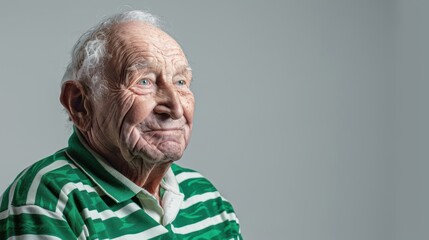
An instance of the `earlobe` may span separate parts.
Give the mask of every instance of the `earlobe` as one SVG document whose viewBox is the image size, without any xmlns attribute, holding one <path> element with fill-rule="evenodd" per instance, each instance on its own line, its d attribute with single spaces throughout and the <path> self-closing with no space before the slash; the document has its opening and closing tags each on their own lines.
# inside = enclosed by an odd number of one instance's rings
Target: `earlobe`
<svg viewBox="0 0 429 240">
<path fill-rule="evenodd" d="M 83 84 L 79 81 L 74 80 L 70 80 L 65 82 L 62 86 L 60 98 L 61 103 L 67 111 L 71 120 L 78 129 L 84 132 L 89 130 L 91 120 L 90 116 L 91 110 L 91 105 L 87 96 L 87 92 Z"/>
</svg>

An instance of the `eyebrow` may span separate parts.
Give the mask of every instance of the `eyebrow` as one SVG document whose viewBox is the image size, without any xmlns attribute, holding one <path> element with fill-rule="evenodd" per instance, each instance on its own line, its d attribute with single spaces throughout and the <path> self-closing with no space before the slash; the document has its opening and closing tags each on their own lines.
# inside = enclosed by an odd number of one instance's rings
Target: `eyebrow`
<svg viewBox="0 0 429 240">
<path fill-rule="evenodd" d="M 141 60 L 137 62 L 132 64 L 131 66 L 127 67 L 127 71 L 136 71 L 149 67 L 150 65 L 147 60 Z M 191 72 L 192 74 L 192 68 L 188 65 L 180 65 L 176 68 L 177 70 L 177 72 L 183 73 L 187 72 Z"/>
<path fill-rule="evenodd" d="M 190 66 L 188 65 L 179 65 L 177 68 L 177 72 L 183 73 L 188 72 L 192 73 L 192 70 Z"/>
<path fill-rule="evenodd" d="M 148 61 L 144 59 L 143 59 L 141 60 L 140 60 L 132 64 L 131 66 L 127 67 L 127 71 L 134 71 L 139 70 L 145 68 L 147 68 L 149 65 Z"/>
</svg>

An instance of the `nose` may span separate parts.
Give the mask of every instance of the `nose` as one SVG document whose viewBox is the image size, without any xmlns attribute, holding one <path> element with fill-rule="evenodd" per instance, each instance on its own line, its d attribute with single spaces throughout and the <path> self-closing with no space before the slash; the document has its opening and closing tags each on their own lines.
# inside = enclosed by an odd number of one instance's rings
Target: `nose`
<svg viewBox="0 0 429 240">
<path fill-rule="evenodd" d="M 163 88 L 158 90 L 158 101 L 156 107 L 154 108 L 154 112 L 158 114 L 165 115 L 167 115 L 173 119 L 178 119 L 182 117 L 183 115 L 183 107 L 181 102 L 179 93 L 176 90 L 174 86 L 164 86 Z"/>
</svg>

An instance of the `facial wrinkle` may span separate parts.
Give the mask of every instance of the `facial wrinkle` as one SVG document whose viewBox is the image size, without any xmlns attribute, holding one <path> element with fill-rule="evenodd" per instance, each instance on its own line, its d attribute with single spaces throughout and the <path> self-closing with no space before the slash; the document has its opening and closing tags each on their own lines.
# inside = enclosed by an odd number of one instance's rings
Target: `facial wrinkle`
<svg viewBox="0 0 429 240">
<path fill-rule="evenodd" d="M 109 60 L 106 69 L 109 75 L 110 86 L 109 95 L 97 107 L 99 114 L 99 130 L 108 132 L 109 136 L 104 137 L 106 133 L 98 133 L 97 140 L 104 156 L 110 158 L 111 164 L 116 167 L 126 176 L 139 184 L 146 181 L 153 182 L 152 178 L 148 179 L 150 172 L 157 166 L 179 159 L 188 142 L 192 126 L 193 106 L 193 94 L 188 88 L 174 85 L 174 81 L 182 78 L 190 83 L 192 76 L 187 60 L 179 45 L 171 38 L 160 30 L 146 25 L 134 23 L 116 27 L 112 33 L 112 40 L 108 46 L 112 56 Z M 182 108 L 186 110 L 179 119 L 172 119 L 167 112 L 158 112 L 154 110 L 156 106 L 170 100 L 178 101 Z M 154 88 L 144 88 L 136 82 L 143 77 L 153 78 Z M 162 131 L 173 128 L 181 130 Z M 164 95 L 174 93 L 175 96 Z M 139 91 L 135 89 L 146 89 Z M 179 99 L 168 99 L 174 97 Z M 162 111 L 167 110 L 160 107 Z"/>
</svg>

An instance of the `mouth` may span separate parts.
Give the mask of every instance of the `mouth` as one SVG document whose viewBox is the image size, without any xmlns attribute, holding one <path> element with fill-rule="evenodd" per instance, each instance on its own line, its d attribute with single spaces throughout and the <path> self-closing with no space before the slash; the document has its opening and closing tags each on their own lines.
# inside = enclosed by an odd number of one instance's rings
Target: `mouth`
<svg viewBox="0 0 429 240">
<path fill-rule="evenodd" d="M 143 138 L 144 138 L 150 142 L 156 143 L 156 145 L 158 145 L 169 142 L 174 142 L 178 144 L 180 144 L 184 135 L 184 128 L 161 128 L 157 129 L 153 129 L 149 130 L 143 132 Z"/>
<path fill-rule="evenodd" d="M 152 129 L 143 131 L 144 133 L 157 132 L 162 132 L 177 131 L 182 131 L 185 129 L 183 128 L 161 128 L 157 129 Z"/>
<path fill-rule="evenodd" d="M 148 136 L 153 139 L 171 140 L 178 141 L 182 136 L 183 138 L 184 131 L 185 133 L 184 128 L 155 128 L 157 129 L 152 129 L 144 131 L 141 133 L 145 136 Z"/>
</svg>

